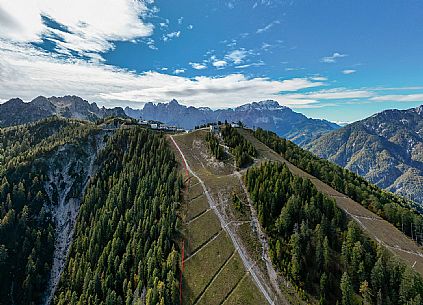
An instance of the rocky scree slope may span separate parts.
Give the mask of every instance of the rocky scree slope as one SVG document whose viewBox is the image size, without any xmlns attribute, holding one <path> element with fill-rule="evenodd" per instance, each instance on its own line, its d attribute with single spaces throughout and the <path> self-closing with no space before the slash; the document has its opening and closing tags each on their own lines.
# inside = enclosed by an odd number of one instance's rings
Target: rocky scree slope
<svg viewBox="0 0 423 305">
<path fill-rule="evenodd" d="M 48 166 L 47 175 L 47 179 L 44 186 L 50 202 L 46 207 L 52 215 L 56 230 L 52 267 L 50 273 L 50 277 L 45 295 L 44 304 L 50 304 L 56 290 L 61 275 L 65 266 L 66 259 L 73 239 L 74 230 L 82 198 L 89 180 L 96 171 L 95 161 L 99 152 L 105 145 L 103 138 L 105 133 L 100 131 L 98 134 L 90 136 L 89 140 L 82 144 L 77 145 L 73 144 L 66 144 L 58 148 L 47 161 Z"/>
</svg>

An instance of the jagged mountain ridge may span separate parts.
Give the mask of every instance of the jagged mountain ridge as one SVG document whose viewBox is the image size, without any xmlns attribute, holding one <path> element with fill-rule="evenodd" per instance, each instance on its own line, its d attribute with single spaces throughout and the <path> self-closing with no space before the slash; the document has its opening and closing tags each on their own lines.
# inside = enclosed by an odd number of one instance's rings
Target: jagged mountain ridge
<svg viewBox="0 0 423 305">
<path fill-rule="evenodd" d="M 175 99 L 167 103 L 160 103 L 156 104 L 150 103 L 145 104 L 144 108 L 138 110 L 126 107 L 125 112 L 128 116 L 139 119 L 140 118 L 147 120 L 157 120 L 172 125 L 176 125 L 186 129 L 191 129 L 198 125 L 219 121 L 241 121 L 249 127 L 258 127 L 276 132 L 279 135 L 287 138 L 300 145 L 304 145 L 312 140 L 325 133 L 340 128 L 337 124 L 324 120 L 314 119 L 308 118 L 302 114 L 298 113 L 287 107 L 279 105 L 278 102 L 270 100 L 250 103 L 234 108 L 213 110 L 207 107 L 202 107 L 198 108 L 191 106 L 186 106 L 179 104 Z"/>
<path fill-rule="evenodd" d="M 422 106 L 405 110 L 387 110 L 322 136 L 309 144 L 307 148 L 312 152 L 323 158 L 330 160 L 362 176 L 378 186 L 397 193 L 418 202 L 423 205 L 423 104 Z"/>
<path fill-rule="evenodd" d="M 49 97 L 40 96 L 27 103 L 23 102 L 21 99 L 17 98 L 12 99 L 0 105 L 0 127 L 4 127 L 29 123 L 55 115 L 67 118 L 74 118 L 88 120 L 92 121 L 109 116 L 115 116 L 126 117 L 125 113 L 123 109 L 119 107 L 108 109 L 104 107 L 99 108 L 96 103 L 91 103 L 77 96 Z"/>
</svg>

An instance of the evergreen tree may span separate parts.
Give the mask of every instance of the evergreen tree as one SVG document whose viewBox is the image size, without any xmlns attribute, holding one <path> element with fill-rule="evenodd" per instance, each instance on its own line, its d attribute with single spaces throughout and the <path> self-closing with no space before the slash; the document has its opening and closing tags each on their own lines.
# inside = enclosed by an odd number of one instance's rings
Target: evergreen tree
<svg viewBox="0 0 423 305">
<path fill-rule="evenodd" d="M 415 228 L 419 228 L 423 227 L 423 222 L 422 209 L 405 199 L 377 187 L 356 174 L 329 161 L 319 158 L 308 151 L 302 149 L 290 141 L 279 137 L 275 133 L 258 128 L 253 135 L 259 140 L 281 155 L 291 163 L 326 183 L 338 191 L 345 194 L 362 205 L 391 223 L 406 234 L 414 239 L 419 243 L 423 243 L 422 236 L 415 234 Z"/>
<path fill-rule="evenodd" d="M 225 126 L 221 128 L 221 133 L 223 138 L 226 145 L 230 147 L 230 152 L 234 155 L 235 161 L 237 167 L 245 167 L 249 165 L 253 162 L 253 158 L 257 157 L 258 153 L 254 146 L 238 133 L 238 131 L 229 124 L 225 124 Z"/>
<path fill-rule="evenodd" d="M 245 177 L 245 183 L 249 192 L 260 221 L 269 238 L 269 243 L 271 258 L 277 269 L 284 273 L 300 291 L 313 296 L 322 304 L 352 304 L 356 294 L 361 294 L 368 304 L 407 304 L 422 296 L 423 289 L 420 276 L 411 269 L 406 267 L 388 252 L 364 235 L 360 228 L 354 221 L 347 221 L 346 217 L 336 205 L 334 200 L 319 192 L 309 180 L 292 175 L 284 163 L 267 162 L 259 166 L 249 168 Z"/>
<path fill-rule="evenodd" d="M 354 295 L 352 284 L 347 272 L 344 272 L 342 276 L 340 285 L 342 294 L 342 299 L 341 304 L 344 305 L 350 305 L 354 304 L 353 301 L 353 293 Z"/>
</svg>

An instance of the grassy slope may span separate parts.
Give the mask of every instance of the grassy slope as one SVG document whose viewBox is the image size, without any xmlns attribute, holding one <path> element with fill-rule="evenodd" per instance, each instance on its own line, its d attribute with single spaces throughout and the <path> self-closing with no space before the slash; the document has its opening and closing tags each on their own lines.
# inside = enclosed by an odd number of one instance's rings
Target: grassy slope
<svg viewBox="0 0 423 305">
<path fill-rule="evenodd" d="M 244 267 L 230 240 L 222 230 L 214 239 L 216 232 L 216 217 L 212 210 L 207 211 L 208 207 L 205 196 L 201 196 L 199 185 L 195 178 L 191 178 L 186 202 L 181 209 L 181 216 L 184 222 L 182 229 L 188 245 L 188 250 L 196 254 L 186 262 L 184 277 L 184 304 L 263 304 L 267 303 L 247 272 Z M 256 267 L 264 270 L 265 266 L 261 260 L 261 250 L 249 224 L 250 213 L 239 213 L 232 208 L 232 192 L 237 193 L 240 199 L 245 200 L 245 195 L 234 172 L 233 162 L 230 158 L 225 162 L 213 162 L 204 143 L 205 131 L 201 131 L 175 136 L 176 141 L 184 153 L 191 167 L 205 183 L 210 193 L 222 212 L 229 216 L 233 222 L 230 226 L 241 238 L 241 242 L 256 262 Z M 294 292 L 285 292 L 289 295 L 289 304 L 300 304 Z M 215 247 L 215 242 L 219 237 L 219 247 Z M 176 155 L 180 158 L 179 154 L 175 148 Z M 274 304 L 283 304 L 279 301 Z M 208 240 L 208 236 L 213 241 Z"/>
</svg>

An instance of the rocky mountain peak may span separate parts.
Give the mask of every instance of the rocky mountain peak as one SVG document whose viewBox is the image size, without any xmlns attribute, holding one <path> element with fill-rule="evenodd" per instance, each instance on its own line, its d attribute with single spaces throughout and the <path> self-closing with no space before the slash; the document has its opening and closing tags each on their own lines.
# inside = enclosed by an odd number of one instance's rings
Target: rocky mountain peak
<svg viewBox="0 0 423 305">
<path fill-rule="evenodd" d="M 38 107 L 41 109 L 48 111 L 54 111 L 55 106 L 49 101 L 49 99 L 43 96 L 38 96 L 37 98 L 33 99 L 30 103 L 34 106 Z"/>
<path fill-rule="evenodd" d="M 423 105 L 421 105 L 417 107 L 416 106 L 415 110 L 417 114 L 422 115 L 423 115 Z"/>
<path fill-rule="evenodd" d="M 148 102 L 146 103 L 145 104 L 143 109 L 145 110 L 152 109 L 154 109 L 156 107 L 153 102 Z M 125 107 L 127 108 L 125 110 L 129 109 L 133 109 L 129 107 Z"/>
<path fill-rule="evenodd" d="M 176 99 L 172 99 L 168 104 L 170 106 L 180 106 L 180 105 Z"/>
<path fill-rule="evenodd" d="M 242 111 L 250 111 L 254 110 L 259 111 L 267 111 L 289 109 L 291 109 L 285 106 L 281 106 L 277 101 L 271 100 L 263 100 L 265 101 L 254 102 L 247 104 L 242 105 L 236 108 L 237 110 Z"/>
<path fill-rule="evenodd" d="M 13 98 L 3 104 L 5 106 L 20 106 L 26 104 L 21 100 L 23 99 L 17 98 Z"/>
<path fill-rule="evenodd" d="M 22 100 L 18 98 L 12 99 L 5 103 L 0 105 L 0 127 L 29 123 L 54 115 L 70 118 L 78 118 L 78 119 L 95 121 L 95 120 L 109 116 L 116 116 L 125 117 L 126 115 L 122 108 L 118 107 L 111 109 L 103 107 L 100 109 L 96 103 L 90 103 L 80 97 L 73 95 L 66 95 L 68 96 L 58 97 L 53 96 L 48 98 L 43 96 L 39 96 L 28 103 L 23 102 Z"/>
<path fill-rule="evenodd" d="M 233 122 L 242 121 L 247 127 L 259 127 L 271 130 L 281 135 L 294 141 L 299 144 L 303 144 L 323 133 L 339 128 L 336 124 L 321 120 L 315 120 L 293 111 L 289 107 L 281 106 L 277 101 L 271 100 L 264 100 L 247 104 L 234 108 L 220 109 L 214 110 L 208 107 L 198 107 L 181 105 L 175 99 L 167 103 L 146 103 L 143 109 L 138 110 L 127 107 L 125 111 L 128 116 L 139 119 L 160 121 L 167 124 L 173 125 L 187 129 L 192 129 L 196 126 L 212 122 L 223 121 Z"/>
<path fill-rule="evenodd" d="M 289 108 L 285 106 L 281 106 L 277 101 L 271 100 L 266 100 L 258 102 L 257 103 L 258 105 L 264 108 L 269 109 L 278 109 Z"/>
</svg>

